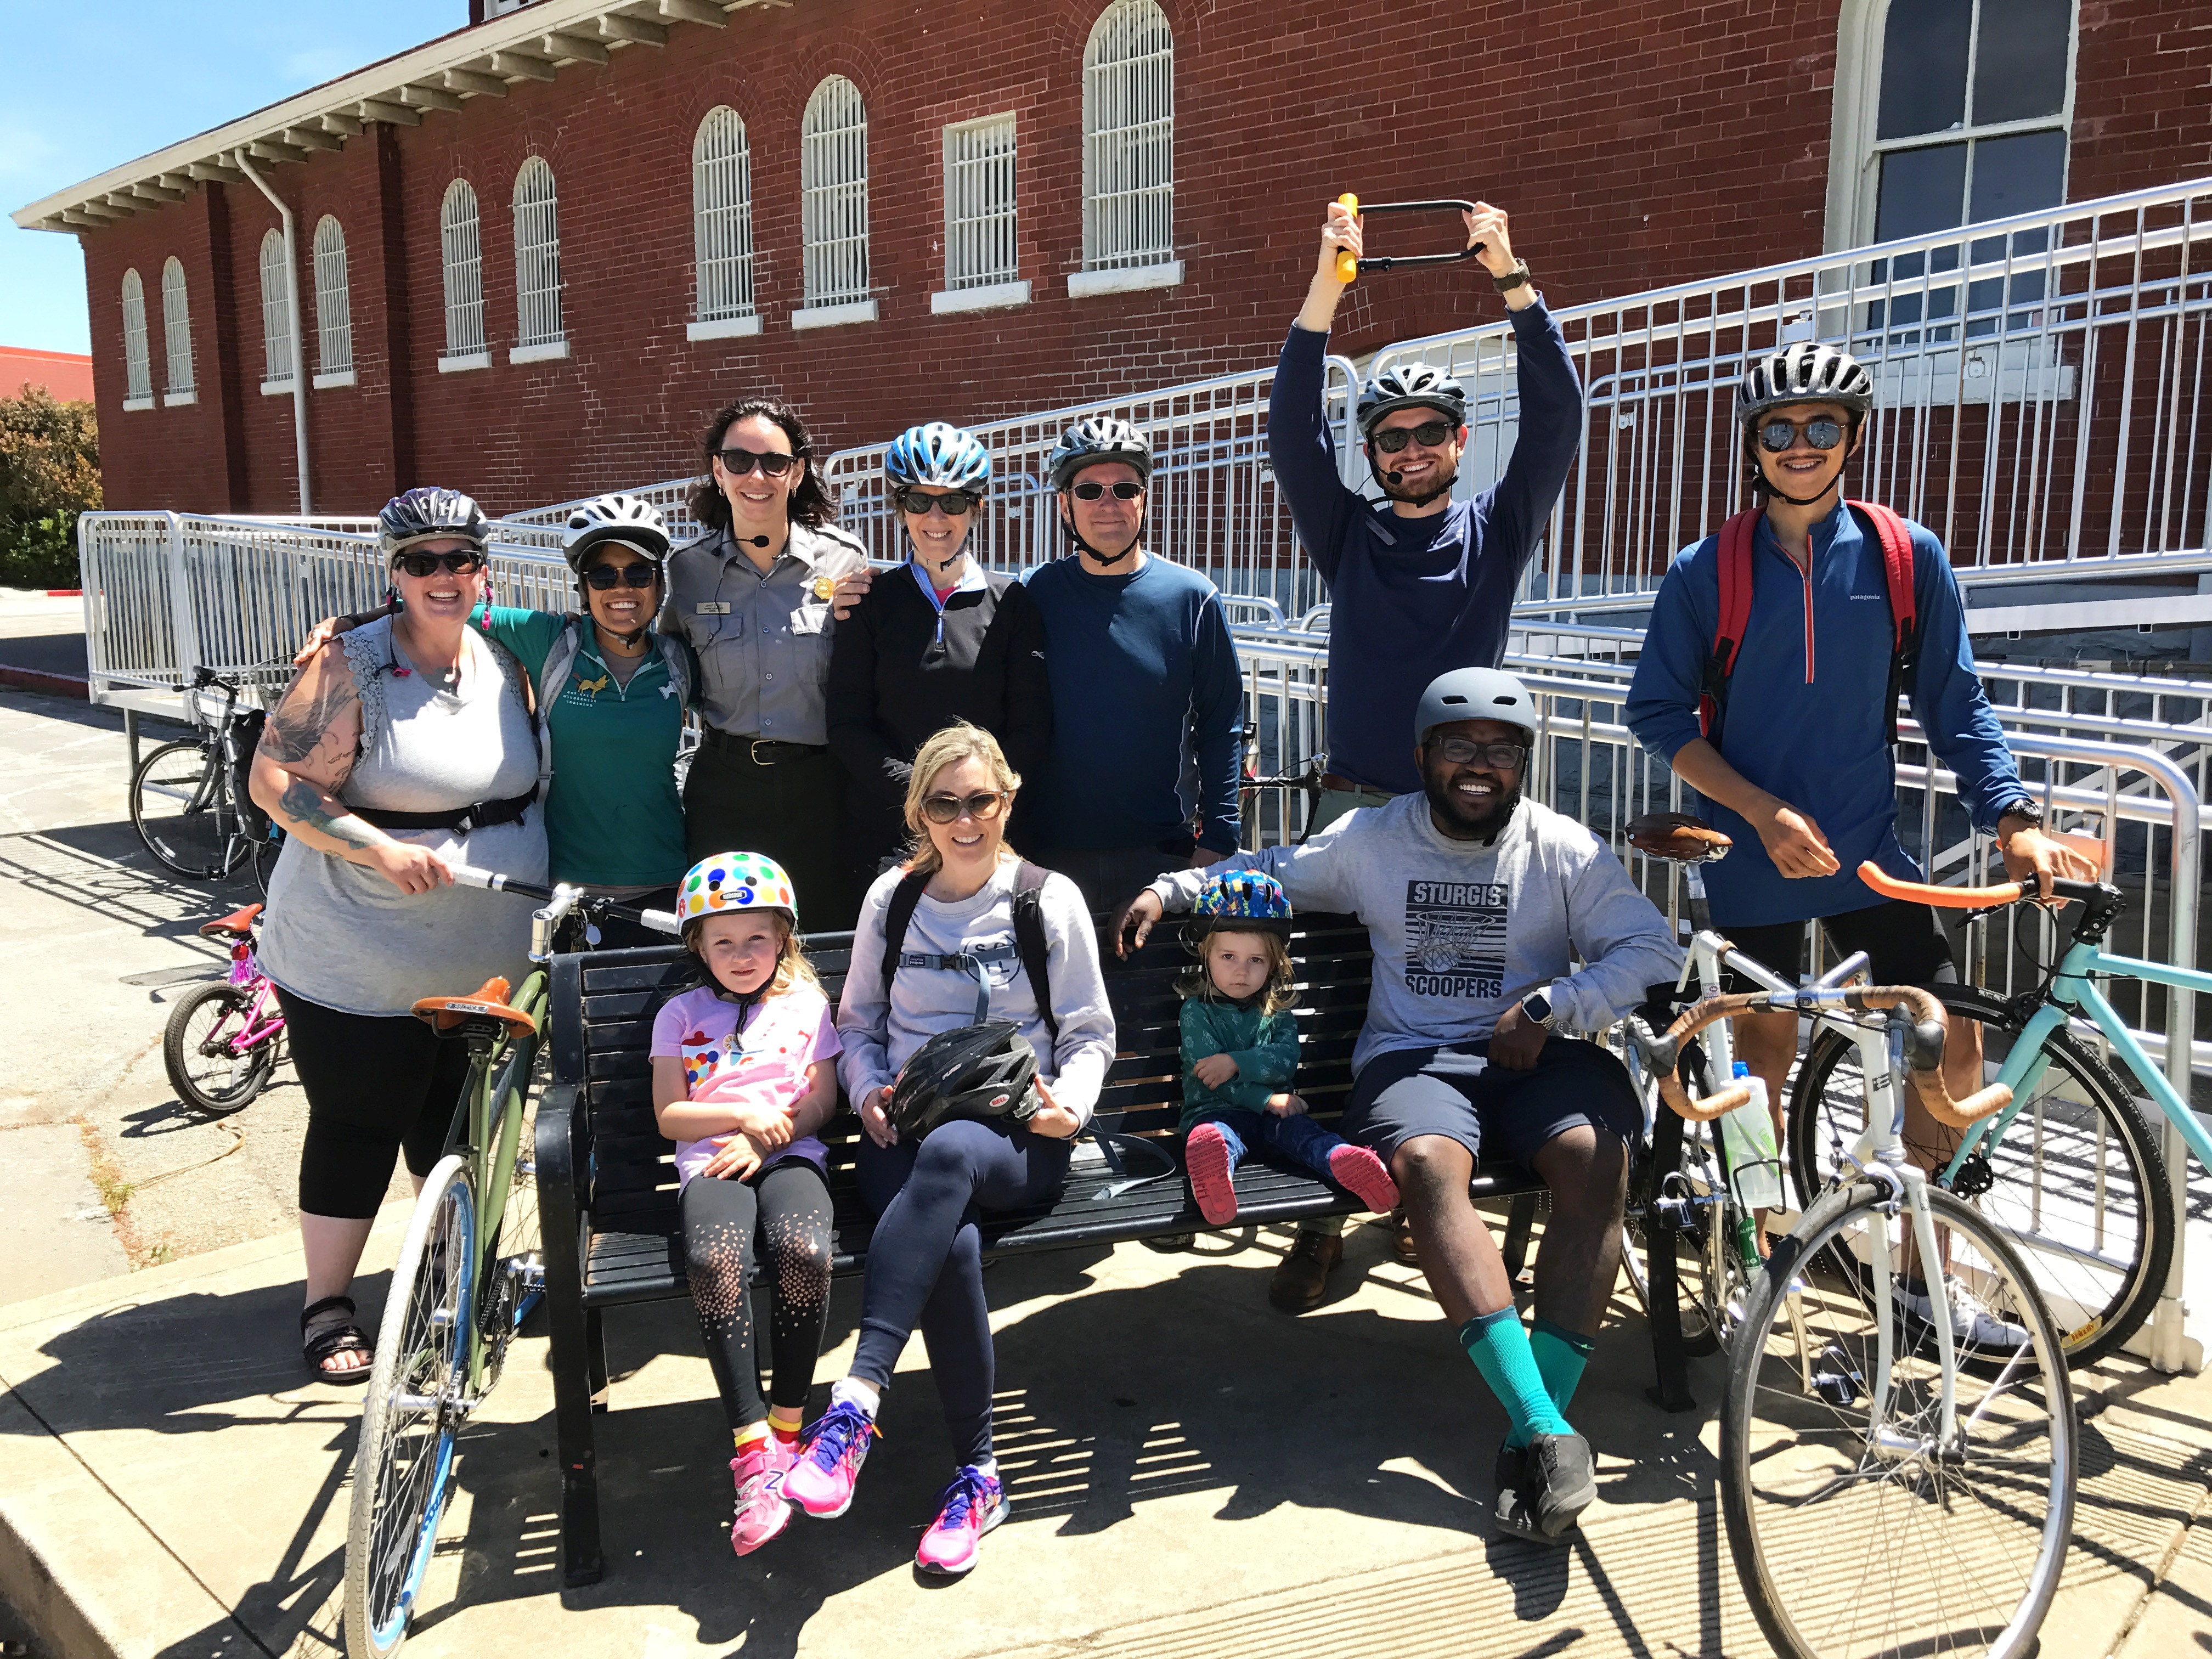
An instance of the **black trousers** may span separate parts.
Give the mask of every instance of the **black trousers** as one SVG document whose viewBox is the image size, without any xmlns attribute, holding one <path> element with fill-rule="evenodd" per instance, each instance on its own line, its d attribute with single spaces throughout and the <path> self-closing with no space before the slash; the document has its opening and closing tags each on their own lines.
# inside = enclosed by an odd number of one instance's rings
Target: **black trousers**
<svg viewBox="0 0 2212 1659">
<path fill-rule="evenodd" d="M 745 739 L 726 740 L 711 732 L 692 763 L 684 793 L 686 852 L 695 860 L 724 851 L 750 851 L 772 859 L 785 870 L 794 887 L 802 932 L 843 931 L 852 927 L 857 906 L 842 855 L 844 770 L 829 749 L 802 754 L 783 744 L 764 750 L 773 760 L 756 761 Z"/>
</svg>

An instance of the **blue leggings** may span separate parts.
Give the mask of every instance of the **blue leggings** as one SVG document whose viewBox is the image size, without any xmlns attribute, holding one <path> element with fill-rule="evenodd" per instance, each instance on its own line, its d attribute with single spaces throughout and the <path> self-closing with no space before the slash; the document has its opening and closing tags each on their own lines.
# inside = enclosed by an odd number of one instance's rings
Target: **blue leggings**
<svg viewBox="0 0 2212 1659">
<path fill-rule="evenodd" d="M 994 1358 L 982 1277 L 979 1216 L 982 1210 L 1014 1210 L 1048 1202 L 1065 1180 L 1071 1146 L 1003 1121 L 953 1120 L 940 1124 L 919 1143 L 882 1148 L 864 1136 L 858 1151 L 857 1176 L 863 1198 L 879 1219 L 869 1246 L 854 1377 L 885 1388 L 916 1325 L 922 1332 L 958 1462 L 970 1465 L 990 1456 Z"/>
</svg>

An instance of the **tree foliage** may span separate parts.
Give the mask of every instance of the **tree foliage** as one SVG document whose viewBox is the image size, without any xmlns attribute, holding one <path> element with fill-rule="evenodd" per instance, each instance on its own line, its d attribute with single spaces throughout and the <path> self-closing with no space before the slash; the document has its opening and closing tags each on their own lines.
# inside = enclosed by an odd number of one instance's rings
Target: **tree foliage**
<svg viewBox="0 0 2212 1659">
<path fill-rule="evenodd" d="M 91 403 L 57 401 L 44 387 L 26 386 L 18 398 L 0 398 L 0 586 L 68 586 L 77 585 L 76 523 L 79 514 L 101 506 L 95 412 Z"/>
</svg>

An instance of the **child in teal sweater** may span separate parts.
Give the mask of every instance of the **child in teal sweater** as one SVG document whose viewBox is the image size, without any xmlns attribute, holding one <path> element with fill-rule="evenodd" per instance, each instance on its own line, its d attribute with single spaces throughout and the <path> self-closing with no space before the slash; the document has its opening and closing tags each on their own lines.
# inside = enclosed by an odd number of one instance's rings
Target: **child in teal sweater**
<svg viewBox="0 0 2212 1659">
<path fill-rule="evenodd" d="M 1291 911 L 1278 882 L 1262 872 L 1239 872 L 1209 881 L 1194 906 L 1195 945 L 1200 961 L 1178 988 L 1184 999 L 1180 1018 L 1185 1104 L 1180 1127 L 1185 1135 L 1185 1165 L 1198 1207 L 1209 1225 L 1224 1225 L 1237 1215 L 1234 1170 L 1252 1149 L 1273 1152 L 1346 1188 L 1372 1211 L 1388 1212 L 1398 1203 L 1398 1192 L 1386 1168 L 1371 1150 L 1353 1145 L 1310 1121 L 1304 1102 L 1289 1091 L 1297 1062 L 1297 1040 L 1291 1004 L 1295 999 L 1286 937 Z"/>
</svg>

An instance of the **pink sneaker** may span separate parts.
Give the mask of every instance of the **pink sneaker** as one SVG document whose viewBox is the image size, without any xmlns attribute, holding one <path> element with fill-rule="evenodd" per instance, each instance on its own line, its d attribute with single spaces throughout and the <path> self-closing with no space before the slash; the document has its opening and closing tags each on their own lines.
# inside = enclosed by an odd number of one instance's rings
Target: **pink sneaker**
<svg viewBox="0 0 2212 1659">
<path fill-rule="evenodd" d="M 963 1466 L 943 1494 L 939 1516 L 922 1538 L 916 1557 L 916 1566 L 924 1572 L 949 1577 L 963 1575 L 974 1567 L 979 1556 L 981 1538 L 1004 1520 L 1008 1505 L 998 1477 L 983 1474 L 973 1466 Z"/>
<path fill-rule="evenodd" d="M 1399 1202 L 1399 1191 L 1383 1163 L 1373 1151 L 1347 1142 L 1331 1151 L 1328 1159 L 1330 1178 L 1353 1193 L 1371 1212 L 1382 1213 L 1395 1209 Z"/>
<path fill-rule="evenodd" d="M 779 1456 L 772 1433 L 764 1440 L 750 1443 L 732 1461 L 731 1468 L 736 1481 L 736 1516 L 730 1536 L 736 1555 L 745 1556 L 774 1538 L 787 1527 L 791 1511 L 781 1493 L 777 1478 L 788 1467 L 787 1454 Z"/>
<path fill-rule="evenodd" d="M 782 1496 L 815 1518 L 836 1518 L 850 1506 L 857 1475 L 867 1453 L 870 1441 L 878 1432 L 872 1420 L 856 1407 L 843 1401 L 834 1401 L 826 1413 L 802 1431 L 793 1463 L 781 1482 Z"/>
<path fill-rule="evenodd" d="M 1217 1125 L 1206 1121 L 1195 1126 L 1186 1137 L 1184 1151 L 1185 1164 L 1193 1194 L 1202 1217 L 1210 1225 L 1219 1226 L 1233 1221 L 1239 1209 L 1234 1186 L 1234 1171 L 1224 1135 Z"/>
</svg>

